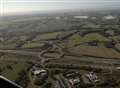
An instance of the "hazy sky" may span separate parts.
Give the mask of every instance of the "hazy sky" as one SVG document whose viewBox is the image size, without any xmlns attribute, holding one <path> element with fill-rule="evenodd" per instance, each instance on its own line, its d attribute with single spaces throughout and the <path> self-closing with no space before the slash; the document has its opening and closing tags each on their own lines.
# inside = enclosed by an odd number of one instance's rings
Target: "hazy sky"
<svg viewBox="0 0 120 88">
<path fill-rule="evenodd" d="M 37 11 L 41 12 L 46 11 L 53 11 L 56 10 L 54 11 L 58 10 L 56 11 L 63 10 L 67 10 L 65 11 L 69 10 L 80 9 L 84 10 L 99 9 L 120 8 L 120 0 L 0 0 L 0 13 L 3 14 L 3 13 L 5 14 L 9 14 L 21 12 Z"/>
</svg>

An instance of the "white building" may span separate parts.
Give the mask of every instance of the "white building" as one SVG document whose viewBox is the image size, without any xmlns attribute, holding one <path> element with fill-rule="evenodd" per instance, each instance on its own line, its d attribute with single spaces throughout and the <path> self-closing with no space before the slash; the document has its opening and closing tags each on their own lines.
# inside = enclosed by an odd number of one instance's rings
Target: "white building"
<svg viewBox="0 0 120 88">
<path fill-rule="evenodd" d="M 57 20 L 61 19 L 61 17 L 55 17 L 56 21 Z"/>
<path fill-rule="evenodd" d="M 77 84 L 80 84 L 81 81 L 79 77 L 75 78 L 73 78 L 69 79 L 69 83 L 73 86 Z"/>
<path fill-rule="evenodd" d="M 33 71 L 34 76 L 35 75 L 38 75 L 42 73 L 46 73 L 46 70 L 42 69 L 37 70 Z"/>
<path fill-rule="evenodd" d="M 88 19 L 88 16 L 74 16 L 75 19 Z"/>
<path fill-rule="evenodd" d="M 48 72 L 46 70 L 39 67 L 33 66 L 31 70 L 31 71 L 34 76 L 46 73 Z"/>
<path fill-rule="evenodd" d="M 117 18 L 117 17 L 112 15 L 109 15 L 102 17 L 107 20 L 112 20 Z"/>
<path fill-rule="evenodd" d="M 89 74 L 86 74 L 82 77 L 84 82 L 84 83 L 89 84 L 93 84 L 99 81 L 98 77 L 95 73 L 91 72 L 87 73 Z"/>
</svg>

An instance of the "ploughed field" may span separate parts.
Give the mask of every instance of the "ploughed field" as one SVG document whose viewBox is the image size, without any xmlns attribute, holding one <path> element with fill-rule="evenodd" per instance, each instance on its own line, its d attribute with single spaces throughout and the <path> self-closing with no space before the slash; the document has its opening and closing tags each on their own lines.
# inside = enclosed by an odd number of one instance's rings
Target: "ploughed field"
<svg viewBox="0 0 120 88">
<path fill-rule="evenodd" d="M 72 48 L 68 49 L 69 52 L 75 55 L 79 56 L 83 55 L 84 56 L 88 56 L 99 57 L 103 58 L 116 59 L 120 59 L 120 53 L 115 50 L 111 48 L 100 47 L 86 46 L 88 47 L 84 46 L 79 46 Z"/>
</svg>

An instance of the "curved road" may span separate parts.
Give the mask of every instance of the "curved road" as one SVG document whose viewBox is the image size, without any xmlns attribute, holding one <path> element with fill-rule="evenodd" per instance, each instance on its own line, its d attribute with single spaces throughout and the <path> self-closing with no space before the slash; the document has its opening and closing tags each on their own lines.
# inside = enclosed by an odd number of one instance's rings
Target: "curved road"
<svg viewBox="0 0 120 88">
<path fill-rule="evenodd" d="M 44 66 L 44 62 L 50 59 L 52 60 L 56 60 L 61 58 L 61 59 L 64 59 L 60 57 L 62 56 L 63 53 L 60 54 L 58 58 L 46 58 L 42 55 L 45 53 L 47 53 L 47 51 L 48 51 L 53 47 L 49 47 L 49 48 L 44 50 L 40 52 L 27 51 L 21 50 L 0 50 L 0 53 L 4 53 L 15 54 L 21 55 L 36 56 L 40 58 L 33 60 L 33 62 L 39 63 L 43 66 Z M 71 56 L 64 56 L 68 58 L 69 61 L 69 58 L 75 60 L 77 60 L 89 62 L 99 63 L 104 64 L 102 63 L 106 64 L 110 64 L 113 65 L 111 64 L 116 65 L 117 63 L 117 66 L 120 66 L 120 58 L 119 60 L 117 59 L 111 59 L 97 58 L 91 58 L 93 57 L 86 58 Z M 61 49 L 60 52 L 62 52 Z M 9 58 L 8 60 L 10 60 Z M 22 61 L 21 59 L 20 61 Z M 30 61 L 32 61 L 31 59 Z M 55 46 L 56 48 L 56 45 Z"/>
</svg>

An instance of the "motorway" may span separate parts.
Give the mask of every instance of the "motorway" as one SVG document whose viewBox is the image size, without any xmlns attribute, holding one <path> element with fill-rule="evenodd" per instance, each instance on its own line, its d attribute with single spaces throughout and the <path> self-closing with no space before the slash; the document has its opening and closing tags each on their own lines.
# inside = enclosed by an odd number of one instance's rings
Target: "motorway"
<svg viewBox="0 0 120 88">
<path fill-rule="evenodd" d="M 84 57 L 80 56 L 82 57 L 73 56 L 69 56 L 65 55 L 64 57 L 61 57 L 63 53 L 63 52 L 58 56 L 60 57 L 54 58 L 46 58 L 42 55 L 45 53 L 48 53 L 46 52 L 52 48 L 53 47 L 49 47 L 49 48 L 44 50 L 40 52 L 31 51 L 19 50 L 0 50 L 0 53 L 11 54 L 25 55 L 28 56 L 36 56 L 36 59 L 30 60 L 32 59 L 28 60 L 29 59 L 25 60 L 26 59 L 18 60 L 18 59 L 14 61 L 23 61 L 21 60 L 26 61 L 27 61 L 27 60 L 32 62 L 39 63 L 43 66 L 44 66 L 45 61 L 50 60 L 48 61 L 52 60 L 50 61 L 54 60 L 52 61 L 56 60 L 60 61 L 58 60 L 62 59 L 60 60 L 64 59 L 69 61 L 72 60 L 77 60 L 81 61 L 94 63 L 98 64 L 102 64 L 100 65 L 104 64 L 108 65 L 109 64 L 113 65 L 120 66 L 120 59 L 110 59 L 100 58 L 88 57 Z M 9 59 L 8 59 L 9 61 L 11 60 Z M 61 53 L 61 48 L 60 51 Z M 12 59 L 11 61 L 13 61 Z"/>
<path fill-rule="evenodd" d="M 4 53 L 13 54 L 23 55 L 32 56 L 37 56 L 38 54 L 38 52 L 29 51 L 21 50 L 0 50 L 0 53 Z"/>
<path fill-rule="evenodd" d="M 48 48 L 40 52 L 39 52 L 38 56 L 41 60 L 41 64 L 44 68 L 44 63 L 50 59 L 53 59 L 51 60 L 56 59 L 57 59 L 63 56 L 64 54 L 62 50 L 58 45 L 54 44 L 53 43 L 52 47 L 48 47 Z M 59 55 L 55 58 L 47 58 L 43 56 L 44 54 L 48 52 L 48 51 L 52 49 L 53 47 L 53 49 L 57 48 L 59 52 Z"/>
<path fill-rule="evenodd" d="M 63 57 L 63 53 L 60 47 L 55 44 L 54 43 L 52 47 L 48 47 L 47 49 L 43 50 L 40 52 L 31 51 L 21 50 L 0 50 L 0 53 L 11 54 L 23 55 L 30 56 L 34 56 L 39 58 L 33 60 L 29 60 L 33 62 L 39 63 L 43 66 L 44 66 L 44 62 L 50 59 L 53 59 L 51 58 L 47 58 L 43 56 L 43 55 L 53 48 L 58 48 L 59 54 L 57 58 L 56 56 L 56 59 L 61 57 L 62 55 Z M 22 60 L 25 61 L 27 60 Z M 20 61 L 22 61 L 21 59 Z M 55 58 L 54 57 L 54 59 L 55 59 Z"/>
</svg>

